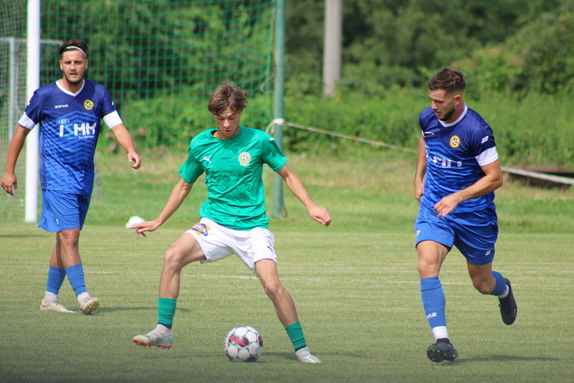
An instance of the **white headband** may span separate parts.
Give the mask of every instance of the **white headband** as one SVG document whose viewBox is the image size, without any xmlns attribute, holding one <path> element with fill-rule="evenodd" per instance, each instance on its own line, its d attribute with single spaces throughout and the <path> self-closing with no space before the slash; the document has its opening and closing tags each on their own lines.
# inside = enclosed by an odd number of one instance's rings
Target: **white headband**
<svg viewBox="0 0 574 383">
<path fill-rule="evenodd" d="M 76 46 L 69 46 L 67 47 L 66 47 L 65 51 L 72 50 L 78 50 L 82 52 L 85 58 L 87 58 L 87 54 L 80 48 Z"/>
</svg>

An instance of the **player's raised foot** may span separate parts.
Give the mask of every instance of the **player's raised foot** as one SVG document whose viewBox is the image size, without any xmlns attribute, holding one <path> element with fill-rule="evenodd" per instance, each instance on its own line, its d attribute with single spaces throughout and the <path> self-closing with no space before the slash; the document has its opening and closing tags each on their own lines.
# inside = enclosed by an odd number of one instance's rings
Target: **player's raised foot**
<svg viewBox="0 0 574 383">
<path fill-rule="evenodd" d="M 40 309 L 43 311 L 52 311 L 64 313 L 74 313 L 74 311 L 68 309 L 57 301 L 49 301 L 47 302 L 43 300 L 42 301 Z"/>
<path fill-rule="evenodd" d="M 100 302 L 98 298 L 87 296 L 80 304 L 80 306 L 83 313 L 89 315 L 99 308 L 100 304 Z"/>
<path fill-rule="evenodd" d="M 508 294 L 505 298 L 499 298 L 499 304 L 501 316 L 503 321 L 506 325 L 510 325 L 514 323 L 516 319 L 517 315 L 517 305 L 513 293 L 510 281 L 505 277 L 505 281 L 509 289 Z"/>
<path fill-rule="evenodd" d="M 458 352 L 452 345 L 449 340 L 450 339 L 444 338 L 446 339 L 438 339 L 436 343 L 430 346 L 427 350 L 427 355 L 430 360 L 434 362 L 439 363 L 445 360 L 453 362 L 458 356 Z"/>
<path fill-rule="evenodd" d="M 138 335 L 132 338 L 133 342 L 141 346 L 146 346 L 150 347 L 155 346 L 161 348 L 171 348 L 173 341 L 173 337 L 170 329 L 167 334 L 161 335 L 157 330 L 153 330 L 145 335 Z"/>
<path fill-rule="evenodd" d="M 295 352 L 296 355 L 299 360 L 300 361 L 304 363 L 313 364 L 321 363 L 320 359 L 311 354 L 308 347 L 305 347 L 300 349 Z"/>
</svg>

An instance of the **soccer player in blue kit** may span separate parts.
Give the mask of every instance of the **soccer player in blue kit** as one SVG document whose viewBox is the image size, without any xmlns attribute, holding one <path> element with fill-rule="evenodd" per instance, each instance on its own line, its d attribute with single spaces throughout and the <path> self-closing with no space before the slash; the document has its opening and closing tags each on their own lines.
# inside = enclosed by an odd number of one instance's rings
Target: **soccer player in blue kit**
<svg viewBox="0 0 574 383">
<path fill-rule="evenodd" d="M 2 178 L 2 188 L 11 195 L 18 186 L 14 168 L 28 133 L 39 123 L 41 161 L 40 176 L 42 188 L 42 214 L 39 226 L 47 231 L 56 233 L 56 243 L 51 255 L 45 296 L 39 309 L 52 312 L 73 313 L 60 303 L 58 295 L 66 275 L 75 292 L 81 312 L 91 315 L 100 305 L 99 299 L 91 296 L 86 287 L 83 267 L 78 248 L 79 237 L 88 211 L 94 180 L 94 156 L 102 119 L 111 130 L 118 142 L 126 152 L 132 168 L 139 169 L 141 162 L 130 135 L 123 123 L 108 92 L 105 87 L 84 78 L 88 65 L 87 53 L 88 49 L 87 43 L 78 39 L 71 39 L 59 47 L 59 64 L 63 74 L 62 79 L 36 90 L 30 100 L 14 134 L 9 147 L 5 171 Z"/>
<path fill-rule="evenodd" d="M 181 178 L 174 188 L 166 204 L 157 219 L 132 226 L 136 231 L 136 237 L 155 230 L 167 220 L 179 207 L 190 192 L 198 178 L 204 173 L 208 194 L 207 199 L 200 209 L 200 221 L 184 233 L 165 253 L 159 287 L 158 312 L 158 325 L 145 335 L 136 335 L 132 341 L 139 345 L 171 348 L 173 340 L 172 328 L 180 286 L 181 268 L 193 262 L 214 262 L 234 254 L 257 276 L 265 292 L 273 303 L 277 315 L 292 343 L 298 360 L 304 363 L 321 363 L 320 359 L 311 354 L 307 345 L 293 300 L 278 278 L 273 234 L 268 229 L 268 219 L 265 209 L 265 197 L 262 179 L 262 171 L 264 163 L 282 177 L 288 187 L 307 209 L 311 218 L 327 227 L 332 222 L 328 210 L 315 204 L 298 177 L 286 164 L 287 160 L 275 141 L 263 131 L 240 126 L 240 117 L 247 104 L 246 93 L 232 83 L 227 83 L 214 90 L 207 108 L 214 117 L 217 128 L 204 131 L 196 136 L 189 145 L 188 157 L 179 170 Z"/>
<path fill-rule="evenodd" d="M 494 191 L 502 185 L 502 174 L 492 130 L 479 114 L 466 106 L 463 99 L 465 81 L 462 73 L 455 68 L 444 68 L 430 79 L 428 85 L 431 106 L 422 111 L 419 118 L 422 135 L 419 146 L 414 186 L 415 196 L 420 203 L 419 215 L 415 223 L 417 253 L 422 303 L 435 340 L 434 344 L 427 349 L 427 355 L 433 362 L 454 361 L 459 355 L 448 338 L 445 313 L 445 296 L 439 277 L 440 268 L 453 245 L 466 257 L 468 271 L 474 287 L 481 293 L 498 296 L 502 321 L 509 326 L 514 322 L 518 313 L 510 281 L 492 269 L 498 231 L 497 218 L 494 202 Z"/>
</svg>

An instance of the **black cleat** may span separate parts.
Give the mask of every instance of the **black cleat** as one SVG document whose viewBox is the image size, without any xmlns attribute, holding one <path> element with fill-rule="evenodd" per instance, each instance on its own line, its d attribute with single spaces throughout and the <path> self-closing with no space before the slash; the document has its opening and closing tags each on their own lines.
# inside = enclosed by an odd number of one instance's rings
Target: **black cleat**
<svg viewBox="0 0 574 383">
<path fill-rule="evenodd" d="M 510 325 L 514 323 L 516 319 L 517 315 L 517 305 L 513 293 L 510 281 L 505 278 L 505 281 L 508 286 L 509 290 L 508 294 L 506 298 L 499 298 L 499 304 L 501 316 L 503 321 L 506 325 Z"/>
<path fill-rule="evenodd" d="M 452 345 L 449 340 L 450 339 L 438 339 L 436 343 L 430 346 L 427 350 L 427 355 L 430 360 L 434 362 L 439 363 L 445 360 L 452 362 L 458 357 L 458 352 Z"/>
</svg>

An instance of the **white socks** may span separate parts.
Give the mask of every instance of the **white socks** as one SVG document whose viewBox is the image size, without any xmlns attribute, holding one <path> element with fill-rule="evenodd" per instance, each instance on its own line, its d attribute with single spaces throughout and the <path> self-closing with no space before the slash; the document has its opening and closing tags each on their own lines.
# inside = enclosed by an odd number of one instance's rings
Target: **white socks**
<svg viewBox="0 0 574 383">
<path fill-rule="evenodd" d="M 55 294 L 51 292 L 47 291 L 45 293 L 44 302 L 58 302 L 58 294 Z"/>
<path fill-rule="evenodd" d="M 87 298 L 91 298 L 91 297 L 88 292 L 83 292 L 77 296 L 77 298 L 78 302 L 81 306 L 85 299 Z"/>
</svg>

